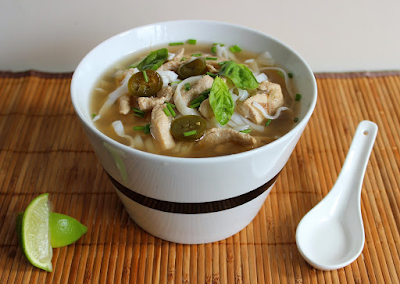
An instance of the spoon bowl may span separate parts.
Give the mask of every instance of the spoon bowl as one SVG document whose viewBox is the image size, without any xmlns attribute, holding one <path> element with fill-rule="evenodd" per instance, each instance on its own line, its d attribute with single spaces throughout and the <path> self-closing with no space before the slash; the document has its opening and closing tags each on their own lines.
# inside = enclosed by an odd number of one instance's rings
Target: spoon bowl
<svg viewBox="0 0 400 284">
<path fill-rule="evenodd" d="M 298 226 L 296 232 L 296 244 L 301 254 L 307 262 L 316 268 L 323 270 L 332 270 L 341 268 L 353 262 L 362 252 L 365 240 L 365 236 L 363 222 L 361 212 L 361 197 L 362 183 L 369 158 L 377 133 L 378 128 L 375 123 L 368 121 L 362 121 L 358 126 L 348 153 L 341 172 L 335 184 L 327 196 L 303 217 Z"/>
</svg>

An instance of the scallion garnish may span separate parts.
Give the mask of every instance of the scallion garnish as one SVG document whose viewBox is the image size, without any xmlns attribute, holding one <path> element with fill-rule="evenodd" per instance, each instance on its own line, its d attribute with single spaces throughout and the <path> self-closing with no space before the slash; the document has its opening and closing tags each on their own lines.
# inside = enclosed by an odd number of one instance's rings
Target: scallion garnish
<svg viewBox="0 0 400 284">
<path fill-rule="evenodd" d="M 164 113 L 168 116 L 171 116 L 171 114 L 168 109 L 169 108 L 165 108 L 163 109 Z"/>
<path fill-rule="evenodd" d="M 148 77 L 146 71 L 147 70 L 143 70 L 142 72 L 144 77 L 145 82 L 149 82 Z"/>
<path fill-rule="evenodd" d="M 285 77 L 283 73 L 281 71 L 277 71 L 277 74 L 282 77 L 284 78 Z"/>
<path fill-rule="evenodd" d="M 206 72 L 206 74 L 214 78 L 218 75 L 211 72 Z"/>
<path fill-rule="evenodd" d="M 300 101 L 302 96 L 301 94 L 296 94 L 295 99 L 296 101 Z"/>
<path fill-rule="evenodd" d="M 218 58 L 216 57 L 206 57 L 205 60 L 218 60 Z"/>
<path fill-rule="evenodd" d="M 199 107 L 202 102 L 208 98 L 210 92 L 210 88 L 209 90 L 204 91 L 200 96 L 190 102 L 189 107 L 191 108 L 195 108 Z"/>
<path fill-rule="evenodd" d="M 186 59 L 186 57 L 182 57 L 180 61 L 185 61 Z"/>
<path fill-rule="evenodd" d="M 93 120 L 96 116 L 96 114 L 94 112 L 92 115 Z"/>
<path fill-rule="evenodd" d="M 266 122 L 265 126 L 267 126 L 271 123 L 272 119 L 270 119 Z"/>
<path fill-rule="evenodd" d="M 190 44 L 196 44 L 197 40 L 196 42 L 196 39 L 189 39 L 188 42 Z"/>
<path fill-rule="evenodd" d="M 186 137 L 190 136 L 195 135 L 197 134 L 197 130 L 191 130 L 193 131 L 188 131 L 183 133 L 184 136 Z"/>
<path fill-rule="evenodd" d="M 243 133 L 246 133 L 247 134 L 251 132 L 251 129 L 249 128 L 241 131 L 239 132 Z"/>
<path fill-rule="evenodd" d="M 185 83 L 184 87 L 185 89 L 185 91 L 189 91 L 191 88 L 191 87 L 190 83 Z"/>
<path fill-rule="evenodd" d="M 171 85 L 174 84 L 178 84 L 182 82 L 183 81 L 180 80 L 170 83 Z"/>
<path fill-rule="evenodd" d="M 172 116 L 173 117 L 177 116 L 176 115 L 175 110 L 174 112 L 173 107 L 174 105 L 170 103 L 166 102 L 167 108 L 169 112 Z"/>
<path fill-rule="evenodd" d="M 299 120 L 298 116 L 297 118 L 296 116 L 294 119 L 294 122 L 298 122 Z"/>
<path fill-rule="evenodd" d="M 199 57 L 203 54 L 200 53 L 196 53 L 198 54 L 192 54 L 193 57 Z"/>
<path fill-rule="evenodd" d="M 144 117 L 145 113 L 145 112 L 141 110 L 136 108 L 132 108 L 133 112 L 134 115 L 140 117 Z"/>
<path fill-rule="evenodd" d="M 216 54 L 217 51 L 216 46 L 212 46 L 211 49 L 211 53 Z"/>
<path fill-rule="evenodd" d="M 293 74 L 292 73 L 288 73 L 288 77 L 291 78 L 293 78 Z"/>
<path fill-rule="evenodd" d="M 242 50 L 239 46 L 235 45 L 231 47 L 230 46 L 229 50 L 234 53 L 237 52 L 243 51 Z"/>
<path fill-rule="evenodd" d="M 134 125 L 133 130 L 138 131 L 144 131 L 145 134 L 149 134 L 150 132 L 150 124 L 146 124 L 145 126 L 135 126 Z"/>
<path fill-rule="evenodd" d="M 184 45 L 184 42 L 173 42 L 168 44 L 170 45 L 168 46 L 175 46 L 180 45 Z"/>
<path fill-rule="evenodd" d="M 219 43 L 218 43 L 213 43 L 213 45 L 220 45 L 222 47 L 226 45 Z"/>
<path fill-rule="evenodd" d="M 145 134 L 149 134 L 150 132 L 150 125 L 152 124 L 146 124 L 144 128 L 144 132 Z"/>
</svg>

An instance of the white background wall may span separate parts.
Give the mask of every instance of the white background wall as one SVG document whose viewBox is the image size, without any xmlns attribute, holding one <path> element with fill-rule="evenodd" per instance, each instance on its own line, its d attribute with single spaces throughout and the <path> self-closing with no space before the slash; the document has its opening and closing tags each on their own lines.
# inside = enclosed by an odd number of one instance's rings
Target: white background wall
<svg viewBox="0 0 400 284">
<path fill-rule="evenodd" d="M 333 0 L 329 1 L 321 0 L 277 0 L 273 1 L 263 0 L 210 0 L 201 1 L 179 0 L 108 0 L 68 0 L 0 0 L 0 70 L 9 70 L 18 71 L 32 69 L 44 71 L 63 72 L 73 71 L 84 55 L 100 42 L 113 35 L 134 27 L 155 22 L 182 19 L 198 19 L 224 21 L 254 28 L 277 37 L 297 50 L 309 63 L 315 72 L 342 71 L 355 71 L 400 70 L 400 1 L 396 0 Z"/>
</svg>

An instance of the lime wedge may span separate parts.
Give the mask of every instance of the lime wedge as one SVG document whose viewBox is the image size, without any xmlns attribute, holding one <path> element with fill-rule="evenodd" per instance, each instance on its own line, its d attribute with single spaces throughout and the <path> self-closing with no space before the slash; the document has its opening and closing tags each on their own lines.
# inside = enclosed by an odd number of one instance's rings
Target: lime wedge
<svg viewBox="0 0 400 284">
<path fill-rule="evenodd" d="M 22 248 L 25 255 L 32 265 L 50 272 L 52 271 L 52 265 L 51 261 L 53 253 L 50 243 L 50 231 L 49 227 L 50 211 L 50 205 L 48 199 L 48 192 L 35 198 L 28 206 L 23 214 L 19 239 L 20 239 Z"/>
<path fill-rule="evenodd" d="M 78 240 L 81 236 L 87 232 L 87 227 L 85 226 L 75 219 L 69 216 L 53 212 L 50 215 L 50 223 L 51 243 L 51 247 L 56 248 L 66 246 L 71 244 Z"/>
</svg>

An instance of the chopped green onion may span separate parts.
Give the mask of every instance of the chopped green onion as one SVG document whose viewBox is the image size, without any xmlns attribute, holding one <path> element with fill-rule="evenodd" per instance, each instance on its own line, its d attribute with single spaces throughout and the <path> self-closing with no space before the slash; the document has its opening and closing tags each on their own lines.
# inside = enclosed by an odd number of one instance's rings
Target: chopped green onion
<svg viewBox="0 0 400 284">
<path fill-rule="evenodd" d="M 288 73 L 288 77 L 291 78 L 293 78 L 293 74 L 292 73 Z"/>
<path fill-rule="evenodd" d="M 190 136 L 195 135 L 197 134 L 197 130 L 191 130 L 193 131 L 188 131 L 183 133 L 184 136 L 186 137 Z"/>
<path fill-rule="evenodd" d="M 221 66 L 222 65 L 223 65 L 228 62 L 232 61 L 233 60 L 230 60 L 226 61 L 222 61 L 217 64 Z"/>
<path fill-rule="evenodd" d="M 205 60 L 218 60 L 218 58 L 216 57 L 206 57 Z"/>
<path fill-rule="evenodd" d="M 185 83 L 184 87 L 185 89 L 185 91 L 189 91 L 191 89 L 191 85 L 189 83 Z"/>
<path fill-rule="evenodd" d="M 294 119 L 294 122 L 298 122 L 299 120 L 298 116 L 297 118 L 296 116 Z"/>
<path fill-rule="evenodd" d="M 147 134 L 151 133 L 150 132 L 150 124 L 146 124 L 144 129 L 144 133 Z"/>
<path fill-rule="evenodd" d="M 265 126 L 267 126 L 271 123 L 272 119 L 270 119 L 266 122 Z"/>
<path fill-rule="evenodd" d="M 218 75 L 211 72 L 206 72 L 206 74 L 214 78 Z"/>
<path fill-rule="evenodd" d="M 217 43 L 213 43 L 213 45 L 220 45 L 221 47 L 225 46 L 225 44 Z"/>
<path fill-rule="evenodd" d="M 241 131 L 239 132 L 243 133 L 246 133 L 247 134 L 251 132 L 251 129 L 249 128 Z"/>
<path fill-rule="evenodd" d="M 229 50 L 234 53 L 237 52 L 243 51 L 242 50 L 239 46 L 235 45 L 231 47 L 230 46 Z"/>
<path fill-rule="evenodd" d="M 192 54 L 193 57 L 199 57 L 203 54 L 200 53 L 196 53 L 198 54 Z"/>
<path fill-rule="evenodd" d="M 196 39 L 189 39 L 188 42 L 190 44 L 196 44 Z"/>
<path fill-rule="evenodd" d="M 296 101 L 300 101 L 302 96 L 301 94 L 296 94 L 295 99 Z"/>
<path fill-rule="evenodd" d="M 149 134 L 150 132 L 150 124 L 146 124 L 145 126 L 135 126 L 134 125 L 133 130 L 138 131 L 144 131 L 145 134 Z"/>
<path fill-rule="evenodd" d="M 92 115 L 93 120 L 96 116 L 96 114 L 94 112 Z"/>
<path fill-rule="evenodd" d="M 170 45 L 168 46 L 175 46 L 180 45 L 184 45 L 184 42 L 173 42 L 168 44 Z"/>
<path fill-rule="evenodd" d="M 216 50 L 216 46 L 212 46 L 211 49 L 211 53 L 216 54 L 217 48 Z"/>
<path fill-rule="evenodd" d="M 149 81 L 148 78 L 146 71 L 146 70 L 141 71 L 143 72 L 143 74 L 145 82 L 148 82 Z"/>
<path fill-rule="evenodd" d="M 189 108 L 194 108 L 192 109 L 197 108 L 201 105 L 201 102 L 198 102 L 194 104 L 191 104 L 190 103 Z"/>
<path fill-rule="evenodd" d="M 164 113 L 168 116 L 171 116 L 171 114 L 168 109 L 169 108 L 165 108 L 163 109 Z"/>
<path fill-rule="evenodd" d="M 182 82 L 182 80 L 180 80 L 170 83 L 171 85 L 174 84 L 178 84 Z"/>
<path fill-rule="evenodd" d="M 182 57 L 180 61 L 185 61 L 186 59 L 186 57 Z"/>
<path fill-rule="evenodd" d="M 284 78 L 285 77 L 283 73 L 281 71 L 277 71 L 277 74 L 282 77 Z"/>
<path fill-rule="evenodd" d="M 133 112 L 134 115 L 140 117 L 144 117 L 145 113 L 145 112 L 141 110 L 136 108 L 132 108 Z"/>
<path fill-rule="evenodd" d="M 175 110 L 174 112 L 173 108 L 172 104 L 171 104 L 167 102 L 167 104 L 166 102 L 167 108 L 169 112 L 172 116 L 173 117 L 177 116 L 176 115 Z"/>
</svg>

